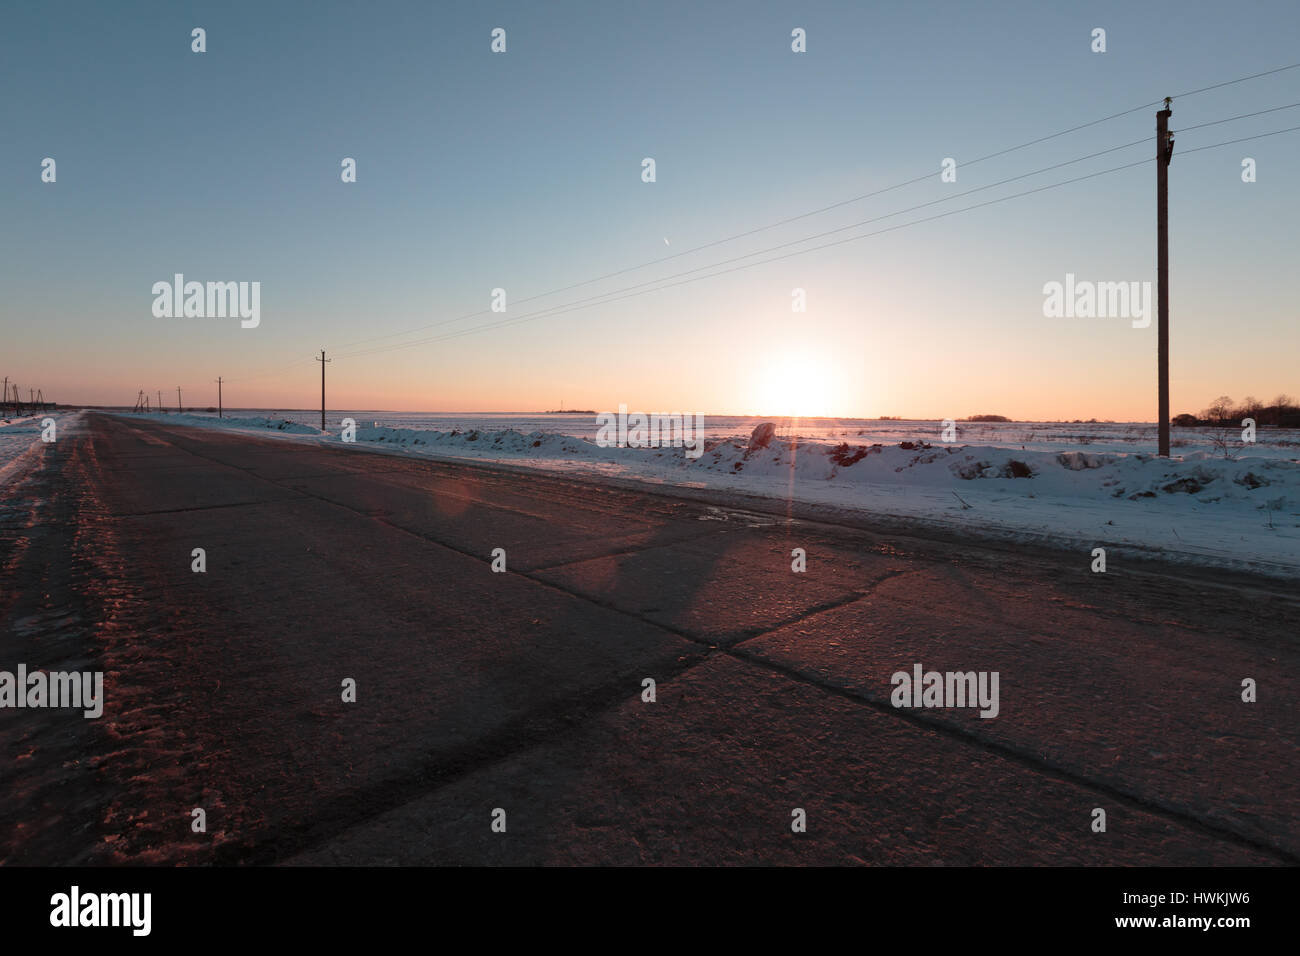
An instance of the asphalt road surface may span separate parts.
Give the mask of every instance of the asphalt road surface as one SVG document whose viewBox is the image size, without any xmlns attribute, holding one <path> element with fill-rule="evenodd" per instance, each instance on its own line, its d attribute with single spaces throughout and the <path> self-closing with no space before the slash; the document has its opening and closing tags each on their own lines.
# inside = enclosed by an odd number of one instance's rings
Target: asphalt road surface
<svg viewBox="0 0 1300 956">
<path fill-rule="evenodd" d="M 489 467 L 433 462 L 94 414 L 83 431 L 44 448 L 45 463 L 9 489 L 0 509 L 0 667 L 105 672 L 105 714 L 95 721 L 70 710 L 0 709 L 0 863 L 570 864 L 1294 864 L 1300 861 L 1300 722 L 1295 584 L 1112 561 L 1107 574 L 1092 574 L 1090 554 L 975 542 L 863 522 L 857 528 L 763 509 Z M 894 708 L 891 674 L 925 670 L 999 673 L 999 714 L 986 720 L 973 708 Z M 1258 701 L 1242 702 L 1242 679 L 1258 681 Z M 792 572 L 793 549 L 806 550 L 807 571 Z M 206 572 L 192 571 L 194 548 L 205 550 Z M 491 569 L 496 548 L 505 549 L 505 573 Z M 356 702 L 344 702 L 344 681 L 356 681 Z"/>
</svg>

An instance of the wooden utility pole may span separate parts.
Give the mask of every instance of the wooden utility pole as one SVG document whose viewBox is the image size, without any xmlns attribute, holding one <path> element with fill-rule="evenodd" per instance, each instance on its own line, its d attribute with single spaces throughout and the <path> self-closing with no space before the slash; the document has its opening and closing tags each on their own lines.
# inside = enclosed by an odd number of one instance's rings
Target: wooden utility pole
<svg viewBox="0 0 1300 956">
<path fill-rule="evenodd" d="M 8 404 L 8 379 L 6 375 L 4 379 L 4 387 L 3 396 L 0 400 L 0 414 L 3 414 Z"/>
<path fill-rule="evenodd" d="M 223 418 L 222 397 L 222 377 L 219 377 L 217 381 L 219 388 L 219 418 Z"/>
<path fill-rule="evenodd" d="M 178 385 L 177 389 L 178 397 L 178 414 L 183 413 L 183 405 L 181 397 L 181 389 Z"/>
<path fill-rule="evenodd" d="M 322 349 L 320 357 L 315 360 L 321 362 L 321 431 L 325 432 L 325 364 L 332 361 L 325 358 L 325 350 Z"/>
<path fill-rule="evenodd" d="M 1173 140 L 1168 130 L 1168 120 L 1171 114 L 1171 98 L 1164 99 L 1165 108 L 1156 113 L 1156 130 L 1158 245 L 1158 427 L 1159 457 L 1170 457 L 1169 342 L 1168 309 L 1168 168 L 1172 154 Z"/>
<path fill-rule="evenodd" d="M 164 414 L 165 410 L 161 397 L 161 392 L 160 388 L 157 392 L 159 404 L 159 412 Z"/>
</svg>

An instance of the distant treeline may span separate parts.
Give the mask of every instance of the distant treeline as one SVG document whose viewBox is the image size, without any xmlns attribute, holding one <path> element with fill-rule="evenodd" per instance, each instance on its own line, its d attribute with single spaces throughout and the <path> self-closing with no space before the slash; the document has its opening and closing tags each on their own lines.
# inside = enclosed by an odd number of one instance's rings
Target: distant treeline
<svg viewBox="0 0 1300 956">
<path fill-rule="evenodd" d="M 977 423 L 990 422 L 1010 422 L 1011 419 L 1005 416 L 993 414 L 983 414 L 966 417 L 960 421 Z"/>
<path fill-rule="evenodd" d="M 1280 395 L 1268 405 L 1250 396 L 1238 403 L 1227 396 L 1221 396 L 1196 415 L 1185 413 L 1172 418 L 1172 425 L 1187 427 L 1206 426 L 1239 425 L 1244 418 L 1253 418 L 1257 425 L 1290 428 L 1300 428 L 1300 406 L 1290 396 Z"/>
</svg>

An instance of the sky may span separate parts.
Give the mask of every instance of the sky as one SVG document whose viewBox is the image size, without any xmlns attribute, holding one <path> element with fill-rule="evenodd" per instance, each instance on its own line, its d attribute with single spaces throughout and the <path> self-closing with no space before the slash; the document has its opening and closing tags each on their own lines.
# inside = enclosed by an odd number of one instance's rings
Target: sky
<svg viewBox="0 0 1300 956">
<path fill-rule="evenodd" d="M 1300 107 L 1194 130 L 1186 127 L 1300 102 L 1300 68 L 1184 97 L 1178 94 L 1299 62 L 1300 3 L 671 2 L 77 3 L 10 1 L 0 11 L 0 372 L 63 403 L 132 404 L 140 389 L 191 405 L 216 404 L 219 375 L 227 407 L 309 408 L 320 403 L 320 350 L 326 349 L 329 408 L 455 411 L 631 408 L 733 414 L 1153 420 L 1156 324 L 1140 330 L 1124 317 L 1046 317 L 1044 285 L 1056 281 L 1156 281 L 1154 105 L 1171 94 L 1176 145 L 1170 172 L 1172 412 L 1199 411 L 1214 398 L 1300 394 L 1300 326 L 1294 289 L 1300 131 L 1194 153 L 1183 150 L 1300 125 Z M 180 272 L 189 281 L 260 282 L 260 323 L 252 329 L 229 317 L 156 317 L 152 287 Z M 760 261 L 1140 160 L 1135 167 L 771 262 Z M 1136 145 L 959 198 L 956 194 L 1132 142 Z M 1116 113 L 1126 115 L 965 167 L 966 162 Z M 894 213 L 901 214 L 800 245 L 795 240 Z M 341 181 L 343 158 L 356 160 L 356 183 Z M 493 289 L 505 289 L 505 314 L 491 312 Z M 956 183 L 939 177 L 946 157 L 956 159 Z M 1255 159 L 1256 182 L 1242 182 L 1242 159 Z M 191 50 L 193 28 L 206 30 L 206 52 Z M 493 29 L 505 29 L 506 52 L 491 51 Z M 806 31 L 806 53 L 791 50 L 793 29 Z M 1106 30 L 1106 52 L 1093 52 L 1093 29 Z M 55 182 L 41 181 L 44 158 L 55 159 Z M 838 207 L 769 229 L 760 228 L 839 203 Z M 643 182 L 644 158 L 655 159 L 655 182 Z"/>
</svg>

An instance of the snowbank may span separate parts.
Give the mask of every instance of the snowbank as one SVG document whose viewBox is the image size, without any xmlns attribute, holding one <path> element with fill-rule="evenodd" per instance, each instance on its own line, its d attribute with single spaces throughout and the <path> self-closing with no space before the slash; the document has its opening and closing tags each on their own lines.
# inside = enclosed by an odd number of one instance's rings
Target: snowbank
<svg viewBox="0 0 1300 956">
<path fill-rule="evenodd" d="M 681 448 L 601 448 L 588 438 L 541 431 L 454 429 L 449 431 L 369 425 L 356 428 L 354 444 L 343 443 L 341 436 L 286 420 L 164 416 L 163 422 L 272 432 L 347 448 L 430 457 L 491 461 L 555 472 L 629 479 L 680 488 L 736 492 L 826 505 L 852 512 L 922 520 L 953 529 L 1081 547 L 1118 546 L 1180 560 L 1284 574 L 1300 573 L 1300 460 L 1274 457 L 1215 458 L 1202 450 L 1167 460 L 1148 454 L 1036 448 L 1024 450 L 992 445 L 904 441 L 888 444 L 777 439 L 766 449 L 750 452 L 744 439 L 708 440 L 702 457 L 690 459 Z"/>
<path fill-rule="evenodd" d="M 82 412 L 56 412 L 13 418 L 0 418 L 0 487 L 10 483 L 38 460 L 42 453 L 42 441 L 43 423 L 47 418 L 54 421 L 56 442 L 60 436 L 72 433 L 80 425 Z"/>
<path fill-rule="evenodd" d="M 129 420 L 145 420 L 160 424 L 261 431 L 272 430 L 287 434 L 320 436 L 322 433 L 320 429 L 283 418 L 254 417 L 248 418 L 218 417 L 214 414 L 192 413 L 167 413 L 161 414 L 147 413 L 143 415 L 127 414 L 121 416 Z"/>
</svg>

